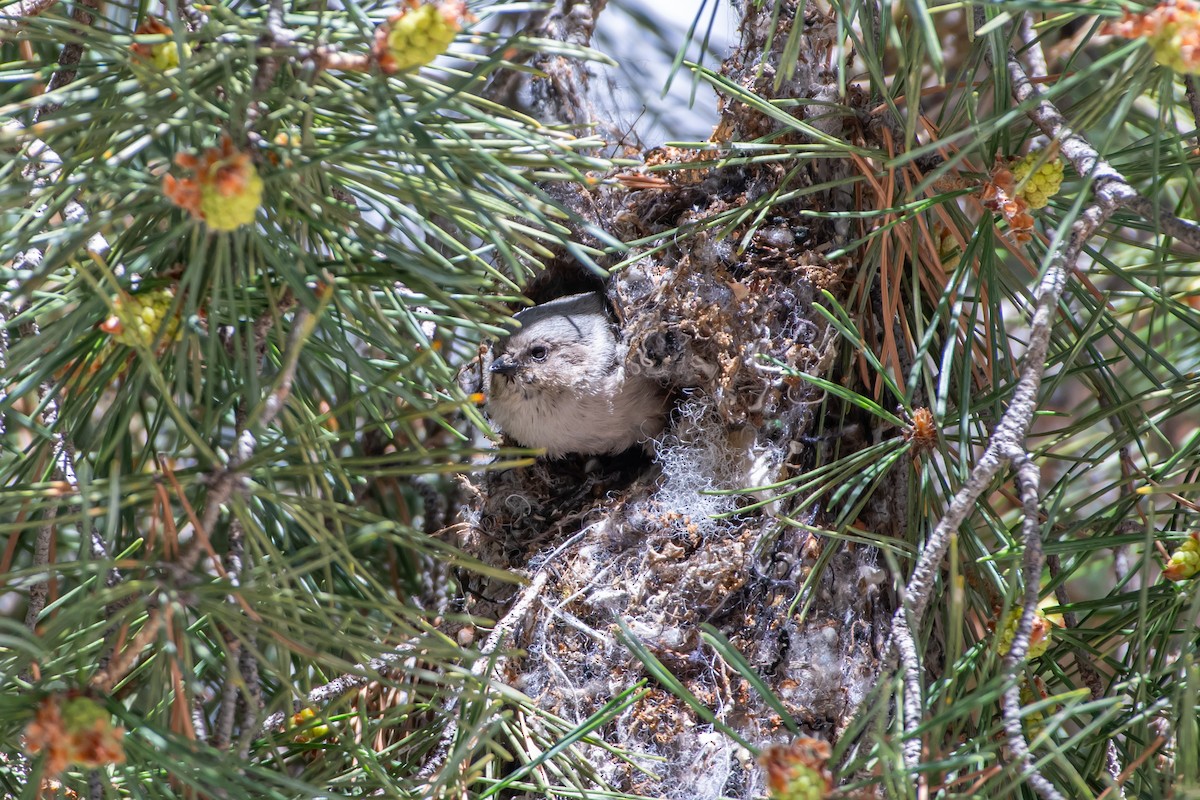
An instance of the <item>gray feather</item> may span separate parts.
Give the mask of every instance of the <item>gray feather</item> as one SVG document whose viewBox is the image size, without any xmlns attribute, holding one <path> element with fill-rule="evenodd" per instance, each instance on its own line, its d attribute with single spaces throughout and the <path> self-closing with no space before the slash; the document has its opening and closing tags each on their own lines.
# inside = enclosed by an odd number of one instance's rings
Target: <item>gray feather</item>
<svg viewBox="0 0 1200 800">
<path fill-rule="evenodd" d="M 620 452 L 661 432 L 666 408 L 666 394 L 656 382 L 626 374 L 624 346 L 599 294 L 587 293 L 557 299 L 517 313 L 518 326 L 495 346 L 492 368 L 486 371 L 487 410 L 499 428 L 523 446 L 545 449 L 553 458 L 570 453 L 595 454 Z"/>
</svg>

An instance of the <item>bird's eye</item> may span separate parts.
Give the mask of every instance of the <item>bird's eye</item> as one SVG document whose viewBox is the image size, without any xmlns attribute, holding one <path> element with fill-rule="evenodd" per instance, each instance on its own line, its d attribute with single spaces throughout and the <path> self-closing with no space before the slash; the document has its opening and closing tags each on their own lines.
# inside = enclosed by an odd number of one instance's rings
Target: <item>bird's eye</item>
<svg viewBox="0 0 1200 800">
<path fill-rule="evenodd" d="M 529 354 L 532 359 L 536 361 L 544 361 L 548 354 L 548 350 L 545 346 L 539 345 L 531 348 Z"/>
</svg>

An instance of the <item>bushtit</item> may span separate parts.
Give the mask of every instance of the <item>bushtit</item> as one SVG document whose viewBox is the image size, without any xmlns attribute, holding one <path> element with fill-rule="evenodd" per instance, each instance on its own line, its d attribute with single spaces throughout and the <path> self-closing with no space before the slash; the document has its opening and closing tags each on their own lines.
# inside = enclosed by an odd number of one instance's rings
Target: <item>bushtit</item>
<svg viewBox="0 0 1200 800">
<path fill-rule="evenodd" d="M 557 457 L 573 453 L 590 455 L 618 453 L 646 440 L 663 430 L 667 396 L 657 382 L 626 372 L 626 350 L 599 294 L 586 293 L 556 299 L 515 314 L 520 327 L 498 342 L 484 378 L 488 413 L 503 431 L 524 447 L 545 448 L 548 456 Z"/>
</svg>

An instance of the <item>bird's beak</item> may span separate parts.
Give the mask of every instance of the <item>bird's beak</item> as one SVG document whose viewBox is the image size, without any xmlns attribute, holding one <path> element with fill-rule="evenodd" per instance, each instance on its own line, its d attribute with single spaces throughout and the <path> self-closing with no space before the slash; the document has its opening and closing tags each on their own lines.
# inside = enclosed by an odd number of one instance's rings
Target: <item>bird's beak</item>
<svg viewBox="0 0 1200 800">
<path fill-rule="evenodd" d="M 515 358 L 507 354 L 498 357 L 494 360 L 489 368 L 489 372 L 495 374 L 510 375 L 518 369 L 518 364 Z"/>
</svg>

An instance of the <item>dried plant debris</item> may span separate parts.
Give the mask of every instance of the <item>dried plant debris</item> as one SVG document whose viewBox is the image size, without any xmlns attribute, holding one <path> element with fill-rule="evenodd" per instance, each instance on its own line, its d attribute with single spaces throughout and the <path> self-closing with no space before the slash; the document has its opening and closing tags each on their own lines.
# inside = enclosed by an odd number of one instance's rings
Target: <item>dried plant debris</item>
<svg viewBox="0 0 1200 800">
<path fill-rule="evenodd" d="M 628 349 L 627 369 L 640 371 L 675 392 L 671 423 L 653 444 L 653 463 L 617 466 L 604 459 L 561 459 L 481 477 L 473 509 L 463 528 L 465 549 L 490 564 L 530 576 L 549 573 L 549 582 L 513 644 L 524 652 L 506 663 L 506 677 L 548 711 L 580 722 L 646 674 L 624 643 L 617 619 L 702 702 L 757 744 L 790 742 L 791 735 L 776 711 L 699 636 L 701 623 L 713 624 L 748 659 L 806 734 L 836 740 L 847 714 L 876 682 L 880 643 L 871 636 L 892 608 L 874 549 L 846 547 L 824 554 L 825 540 L 806 529 L 780 524 L 776 511 L 821 527 L 820 511 L 780 506 L 769 493 L 744 491 L 789 477 L 811 461 L 821 390 L 787 376 L 787 369 L 826 375 L 838 340 L 816 308 L 824 289 L 841 295 L 849 260 L 830 261 L 820 254 L 842 240 L 833 223 L 813 220 L 800 205 L 777 204 L 770 219 L 726 229 L 713 219 L 778 189 L 786 173 L 774 164 L 719 166 L 695 152 L 663 150 L 652 158 L 691 167 L 649 174 L 593 198 L 611 233 L 625 241 L 662 239 L 614 275 L 605 289 L 620 317 Z M 678 798 L 749 797 L 766 793 L 765 776 L 748 752 L 704 725 L 681 700 L 657 687 L 603 730 L 606 739 L 625 748 L 632 761 L 589 750 L 604 782 L 622 791 Z M 496 582 L 472 587 L 463 610 L 483 618 L 500 618 L 517 589 Z M 888 519 L 895 510 L 867 508 L 863 520 Z"/>
</svg>

